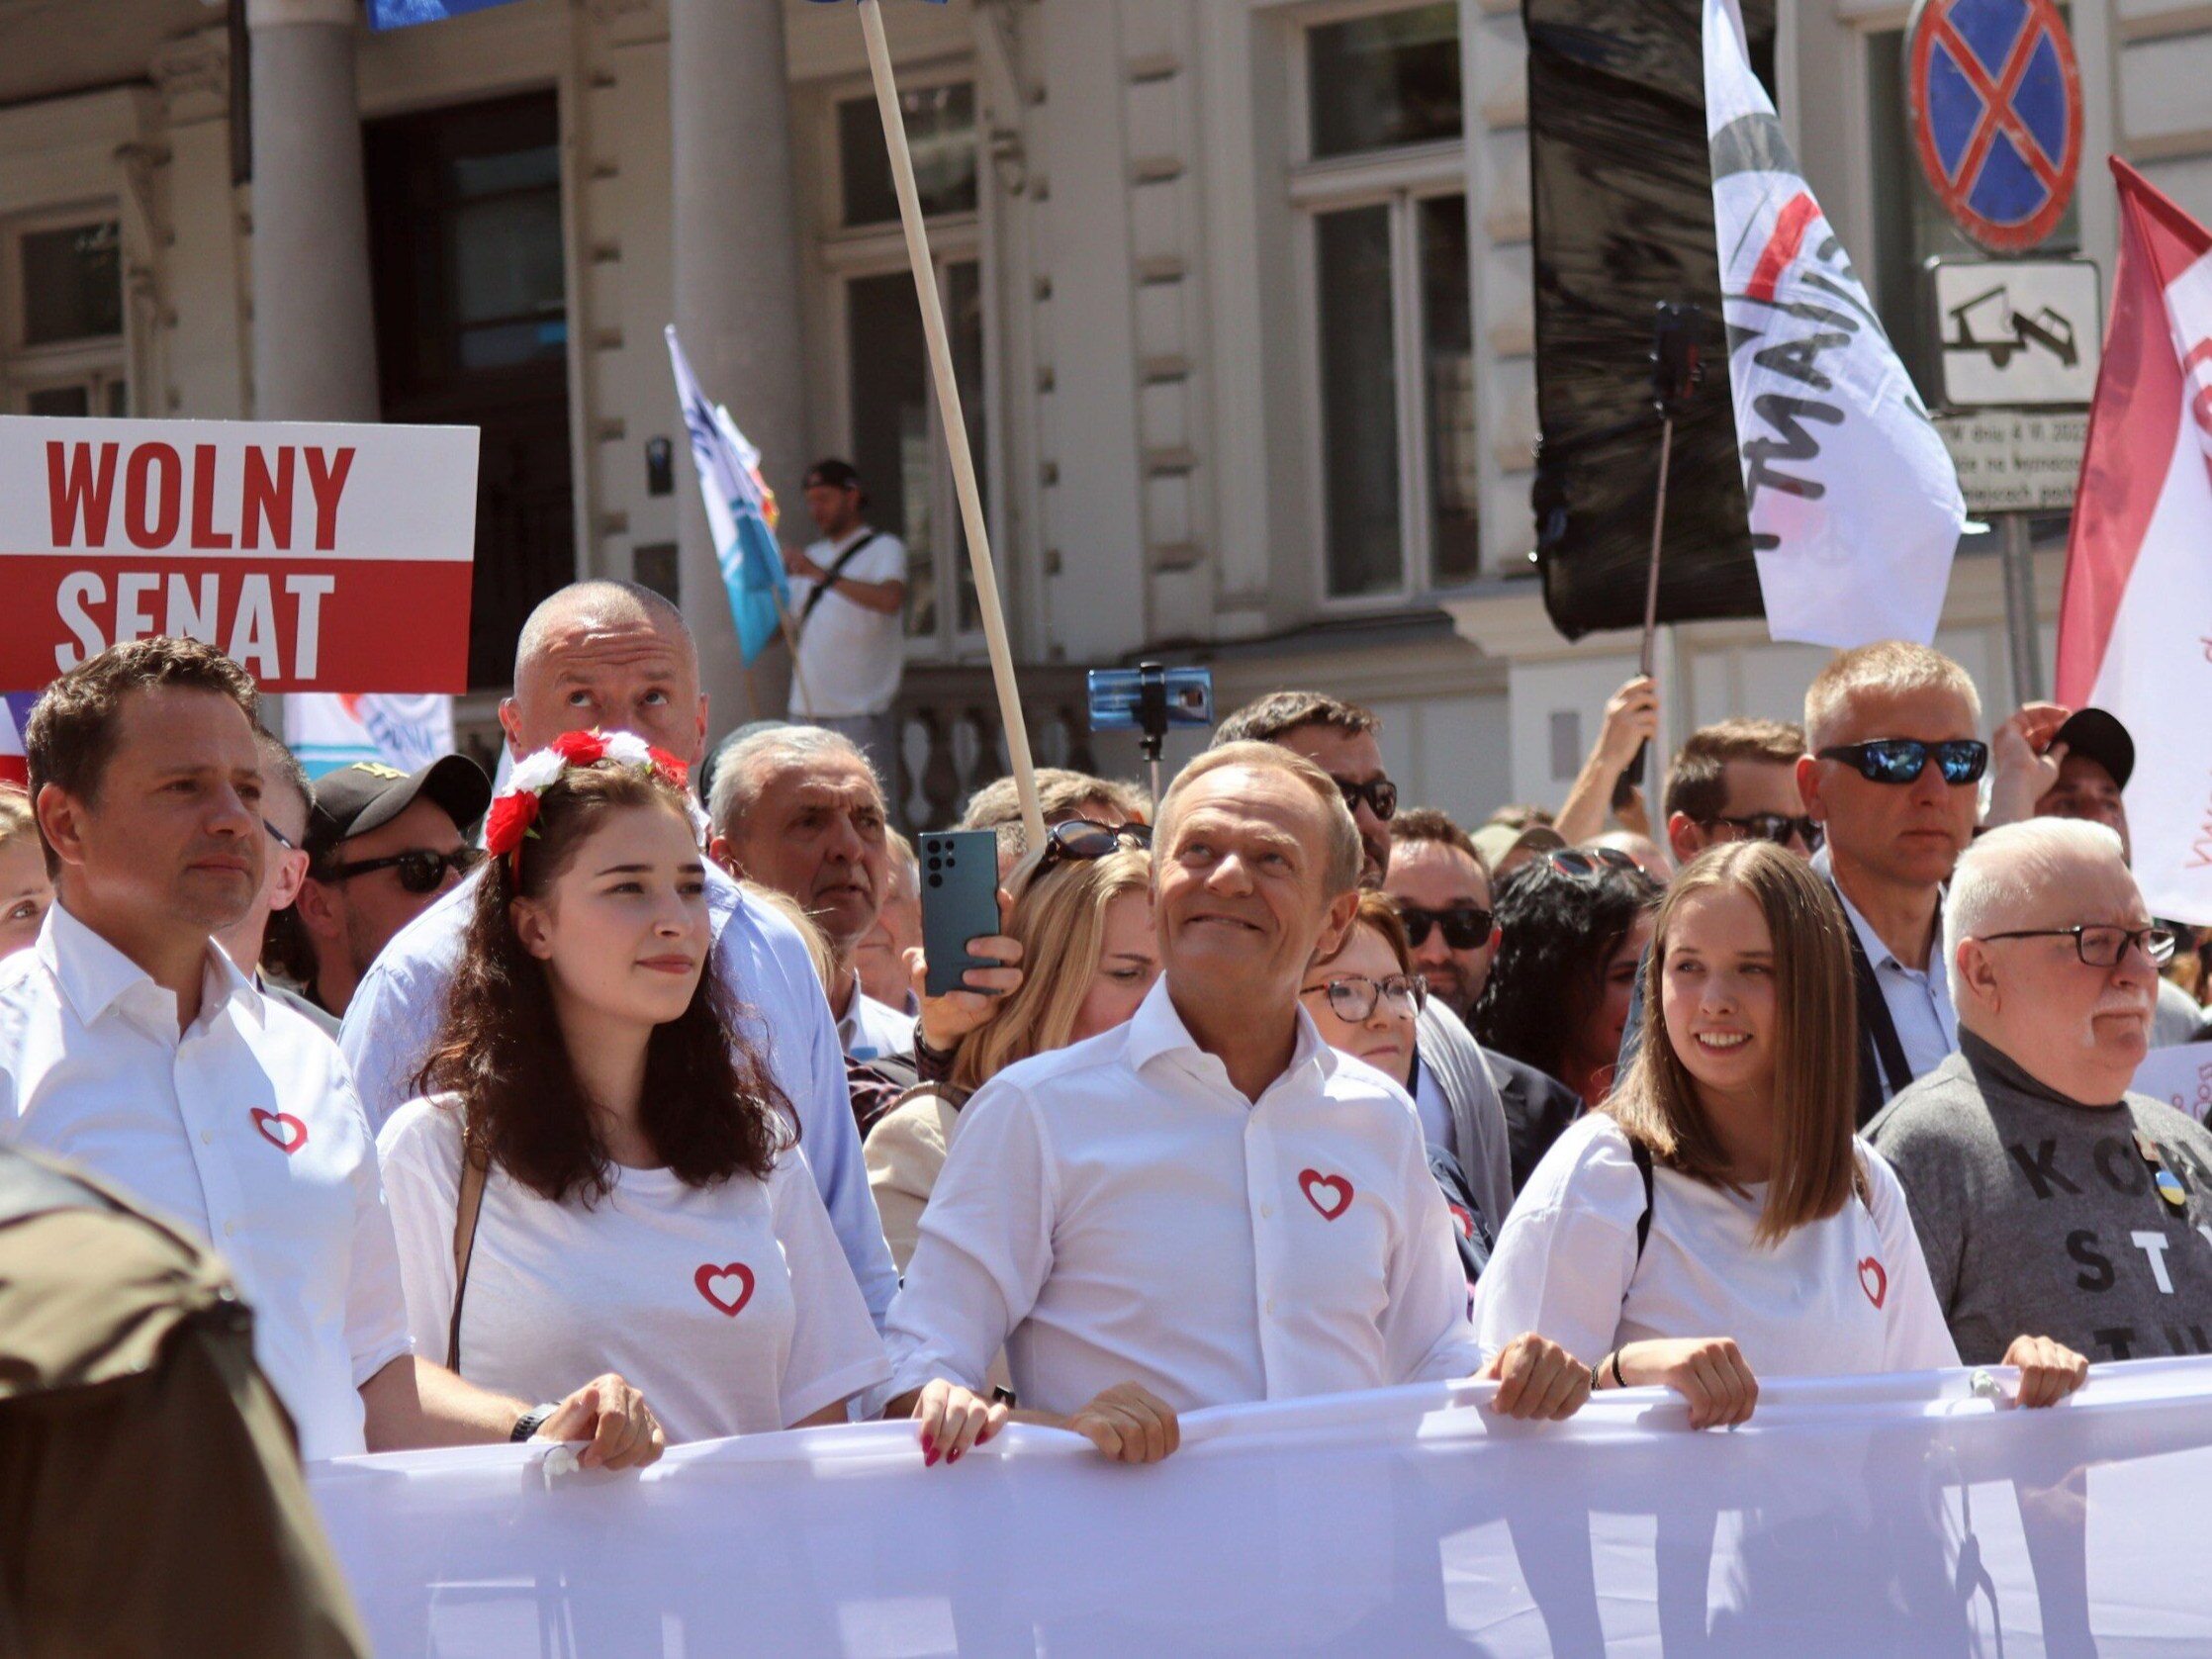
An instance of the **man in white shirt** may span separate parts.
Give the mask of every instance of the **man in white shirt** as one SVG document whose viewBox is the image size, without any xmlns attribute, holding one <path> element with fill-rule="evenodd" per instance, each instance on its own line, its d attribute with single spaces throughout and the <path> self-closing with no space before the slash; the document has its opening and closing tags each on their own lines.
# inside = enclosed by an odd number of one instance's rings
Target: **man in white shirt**
<svg viewBox="0 0 2212 1659">
<path fill-rule="evenodd" d="M 790 898 L 811 918 L 826 940 L 833 964 L 828 999 L 844 1054 L 857 1060 L 912 1056 L 915 1017 L 874 999 L 861 987 L 853 956 L 876 923 L 889 887 L 891 852 L 881 788 L 868 759 L 848 736 L 819 726 L 778 725 L 745 732 L 717 756 L 708 807 L 712 833 L 708 856 L 732 876 L 754 880 Z"/>
<path fill-rule="evenodd" d="M 1406 1095 L 1382 1073 L 1327 1047 L 1297 999 L 1302 972 L 1322 942 L 1339 937 L 1355 913 L 1360 839 L 1334 783 L 1318 767 L 1274 745 L 1242 742 L 1207 752 L 1183 771 L 1161 804 L 1153 882 L 1163 976 L 1126 1026 L 1004 1069 L 972 1097 L 920 1225 L 919 1242 L 887 1328 L 899 1412 L 939 1378 L 977 1389 L 1001 1344 L 1029 1418 L 1084 1432 L 1108 1457 L 1149 1462 L 1174 1449 L 1176 1414 L 1197 1408 L 1466 1376 L 1480 1368 L 1451 1226 Z M 1532 1336 L 1513 1342 L 1487 1374 L 1502 1378 L 1496 1406 L 1516 1416 L 1566 1416 L 1585 1398 L 1589 1373 L 1552 1344 Z"/>
<path fill-rule="evenodd" d="M 1835 887 L 1852 927 L 1853 952 L 1861 989 L 1861 1125 L 1901 1088 L 1936 1068 L 1958 1046 L 1956 1018 L 1939 942 L 1943 886 L 1973 837 L 1979 813 L 1979 781 L 1988 762 L 1988 747 L 1976 736 L 1982 711 L 1974 685 L 1959 664 L 1926 646 L 1892 640 L 1840 653 L 1815 677 L 1805 695 L 1807 755 L 1797 761 L 1797 783 L 1808 815 L 1822 826 L 1826 841 L 1813 863 Z"/>
<path fill-rule="evenodd" d="M 518 639 L 514 691 L 500 707 L 509 751 L 518 761 L 575 728 L 632 732 L 695 768 L 704 750 L 708 704 L 698 686 L 696 648 L 679 610 L 653 591 L 625 583 L 590 581 L 558 591 L 533 611 Z M 898 1283 L 868 1182 L 837 1034 L 805 944 L 792 924 L 710 865 L 706 885 L 716 972 L 750 1013 L 745 1032 L 762 1050 L 797 1116 L 808 1164 L 872 1314 L 879 1324 Z M 478 883 L 472 876 L 401 932 L 380 954 L 348 1006 L 339 1038 L 374 1129 L 419 1091 L 413 1085 L 432 1046 Z"/>
<path fill-rule="evenodd" d="M 866 524 L 867 500 L 858 471 L 841 459 L 826 459 L 808 470 L 804 496 L 821 537 L 803 552 L 785 555 L 798 641 L 789 703 L 791 717 L 840 731 L 860 746 L 882 777 L 895 779 L 896 743 L 891 708 L 902 675 L 908 553 L 899 538 Z"/>
<path fill-rule="evenodd" d="M 632 1389 L 609 1374 L 540 1409 L 481 1390 L 411 1353 L 394 1243 L 372 1143 L 341 1058 L 325 1036 L 257 989 L 211 939 L 255 903 L 267 854 L 253 684 L 238 666 L 197 641 L 158 638 L 113 647 L 52 684 L 34 710 L 25 739 L 35 809 L 59 895 L 35 947 L 0 965 L 0 1138 L 46 1150 L 79 1163 L 222 1249 L 255 1313 L 255 1353 L 299 1428 L 303 1456 L 313 1459 L 402 1447 L 541 1437 L 595 1438 L 588 1461 L 617 1466 L 658 1456 L 660 1433 Z"/>
</svg>

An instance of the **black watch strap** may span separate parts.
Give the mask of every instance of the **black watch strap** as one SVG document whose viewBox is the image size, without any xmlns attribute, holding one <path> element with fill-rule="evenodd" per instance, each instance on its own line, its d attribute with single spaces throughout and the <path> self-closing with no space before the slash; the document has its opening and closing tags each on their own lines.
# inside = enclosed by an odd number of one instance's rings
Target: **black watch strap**
<svg viewBox="0 0 2212 1659">
<path fill-rule="evenodd" d="M 541 1404 L 522 1414 L 517 1419 L 509 1434 L 509 1442 L 518 1443 L 532 1439 L 559 1408 L 553 1404 Z"/>
</svg>

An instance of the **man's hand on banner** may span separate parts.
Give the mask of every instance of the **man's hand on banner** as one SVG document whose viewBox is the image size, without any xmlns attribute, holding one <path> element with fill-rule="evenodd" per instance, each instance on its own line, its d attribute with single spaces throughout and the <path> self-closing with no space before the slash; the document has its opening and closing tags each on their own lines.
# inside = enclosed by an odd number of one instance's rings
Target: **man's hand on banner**
<svg viewBox="0 0 2212 1659">
<path fill-rule="evenodd" d="M 1007 1422 L 1011 1413 L 1005 1403 L 986 1399 L 963 1386 L 944 1379 L 934 1379 L 918 1393 L 912 1408 L 926 1466 L 955 1463 L 968 1450 L 989 1440 Z"/>
<path fill-rule="evenodd" d="M 2079 1389 L 2086 1382 L 2090 1363 L 2084 1356 L 2048 1337 L 2021 1336 L 2010 1344 L 2001 1363 L 2018 1368 L 2020 1374 L 2015 1403 L 2031 1409 L 2052 1406 Z"/>
<path fill-rule="evenodd" d="M 1732 1337 L 1646 1340 L 1628 1343 L 1618 1350 L 1615 1361 L 1619 1378 L 1625 1386 L 1664 1385 L 1681 1395 L 1690 1408 L 1690 1427 L 1696 1429 L 1739 1425 L 1752 1417 L 1760 1390 L 1756 1379 Z"/>
<path fill-rule="evenodd" d="M 667 1446 L 663 1429 L 641 1394 L 620 1376 L 608 1372 L 565 1397 L 532 1438 L 550 1441 L 591 1441 L 577 1459 L 582 1466 L 613 1470 L 642 1467 L 658 1460 Z"/>
<path fill-rule="evenodd" d="M 1987 829 L 2032 818 L 2037 801 L 2057 784 L 2067 748 L 2052 741 L 2074 710 L 2052 702 L 2031 702 L 2023 705 L 1992 734 L 1989 804 L 1983 822 Z"/>
<path fill-rule="evenodd" d="M 1488 1408 L 1500 1415 L 1519 1420 L 1562 1421 L 1574 1415 L 1590 1397 L 1594 1374 L 1559 1343 L 1530 1332 L 1511 1340 L 1478 1375 L 1500 1385 Z"/>
<path fill-rule="evenodd" d="M 1137 1464 L 1156 1463 L 1174 1452 L 1180 1444 L 1180 1429 L 1175 1410 L 1140 1384 L 1132 1382 L 1112 1386 L 1057 1425 L 1087 1437 L 1108 1460 Z"/>
</svg>

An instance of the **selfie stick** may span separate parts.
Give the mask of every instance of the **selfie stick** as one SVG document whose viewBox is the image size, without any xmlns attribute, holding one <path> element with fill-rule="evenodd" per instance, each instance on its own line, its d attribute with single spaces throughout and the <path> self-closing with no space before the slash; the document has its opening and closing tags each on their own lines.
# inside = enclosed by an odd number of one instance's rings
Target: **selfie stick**
<svg viewBox="0 0 2212 1659">
<path fill-rule="evenodd" d="M 1022 708 L 1016 685 L 980 493 L 954 369 L 948 335 L 878 1 L 859 0 L 858 6 L 925 332 L 942 424 L 951 460 L 1007 749 L 1029 846 L 1042 847 L 1046 834 Z"/>
<path fill-rule="evenodd" d="M 1155 814 L 1161 791 L 1160 774 L 1164 739 L 1168 724 L 1168 706 L 1165 670 L 1159 663 L 1147 662 L 1139 664 L 1140 685 L 1136 713 L 1142 733 L 1141 751 L 1149 766 L 1153 810 Z"/>
<path fill-rule="evenodd" d="M 1702 321 L 1701 307 L 1662 302 L 1657 309 L 1652 356 L 1654 404 L 1662 417 L 1662 438 L 1648 567 L 1639 666 L 1640 676 L 1653 676 L 1661 556 L 1670 477 L 1673 426 L 1689 396 L 1704 377 L 1697 332 Z M 1621 775 L 1623 783 L 1640 784 L 1644 779 L 1648 742 L 1644 742 Z M 1669 353 L 1670 336 L 1689 342 L 1678 360 Z"/>
</svg>

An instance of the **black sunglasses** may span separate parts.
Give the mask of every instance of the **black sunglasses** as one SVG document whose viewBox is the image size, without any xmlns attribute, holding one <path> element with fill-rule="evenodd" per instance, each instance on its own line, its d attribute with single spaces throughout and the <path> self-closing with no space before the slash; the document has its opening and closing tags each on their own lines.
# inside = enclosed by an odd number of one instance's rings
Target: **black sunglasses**
<svg viewBox="0 0 2212 1659">
<path fill-rule="evenodd" d="M 1399 800 L 1398 786 L 1387 778 L 1379 778 L 1362 783 L 1339 778 L 1332 778 L 1349 809 L 1355 811 L 1363 798 L 1377 819 L 1387 822 L 1395 816 Z"/>
<path fill-rule="evenodd" d="M 416 895 L 436 892 L 443 884 L 448 868 L 458 876 L 465 876 L 479 861 L 480 854 L 471 847 L 447 854 L 417 848 L 378 859 L 331 866 L 316 875 L 317 880 L 340 881 L 385 869 L 395 870 L 403 889 Z"/>
<path fill-rule="evenodd" d="M 265 832 L 286 852 L 298 850 L 297 843 L 288 837 L 268 820 L 264 817 L 262 821 Z"/>
<path fill-rule="evenodd" d="M 1933 743 L 1910 739 L 1884 739 L 1855 744 L 1824 747 L 1817 752 L 1818 758 L 1852 765 L 1868 782 L 1905 786 L 1919 780 L 1932 756 L 1948 785 L 1962 786 L 1979 783 L 1990 759 L 1988 745 L 1978 740 L 1955 740 Z"/>
<path fill-rule="evenodd" d="M 1785 845 L 1795 836 L 1809 851 L 1817 852 L 1823 844 L 1822 826 L 1810 817 L 1772 813 L 1754 813 L 1740 816 L 1718 815 L 1701 821 L 1705 826 L 1725 825 L 1735 829 L 1746 838 Z"/>
<path fill-rule="evenodd" d="M 2072 937 L 2079 960 L 2087 967 L 2106 968 L 2117 967 L 2132 947 L 2140 944 L 2152 966 L 2162 968 L 2172 960 L 2178 941 L 2172 931 L 2158 925 L 2129 929 L 2114 925 L 2084 925 L 2061 929 L 2018 930 L 1980 936 L 1984 942 L 2049 937 Z"/>
<path fill-rule="evenodd" d="M 1491 938 L 1495 922 L 1494 912 L 1469 904 L 1434 910 L 1400 903 L 1398 912 L 1406 929 L 1410 948 L 1418 950 L 1425 946 L 1432 929 L 1440 928 L 1446 946 L 1455 951 L 1469 951 L 1482 948 Z"/>
<path fill-rule="evenodd" d="M 1586 850 L 1574 849 L 1548 852 L 1542 855 L 1547 865 L 1556 873 L 1571 876 L 1585 876 L 1613 872 L 1641 872 L 1641 867 L 1625 853 L 1613 848 L 1595 848 Z"/>
<path fill-rule="evenodd" d="M 1133 822 L 1112 826 L 1088 819 L 1070 819 L 1055 825 L 1049 829 L 1045 854 L 1039 865 L 1039 874 L 1063 861 L 1093 861 L 1107 857 L 1127 845 L 1148 851 L 1152 844 L 1152 830 L 1149 825 Z"/>
</svg>

